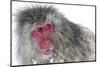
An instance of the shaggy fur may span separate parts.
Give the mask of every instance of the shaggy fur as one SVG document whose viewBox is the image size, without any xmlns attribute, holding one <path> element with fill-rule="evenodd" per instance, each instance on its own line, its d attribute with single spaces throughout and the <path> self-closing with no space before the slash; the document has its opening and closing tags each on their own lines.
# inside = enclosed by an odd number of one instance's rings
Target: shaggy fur
<svg viewBox="0 0 100 67">
<path fill-rule="evenodd" d="M 93 33 L 89 30 L 86 28 L 73 23 L 67 19 L 60 13 L 54 8 L 50 6 L 51 7 L 40 6 L 38 7 L 30 7 L 26 8 L 23 10 L 19 11 L 18 15 L 17 16 L 17 20 L 18 24 L 17 28 L 18 42 L 17 51 L 17 55 L 19 63 L 19 65 L 35 64 L 52 63 L 67 62 L 84 61 L 91 61 L 95 60 L 95 37 Z M 41 55 L 40 53 L 36 52 L 36 49 L 38 49 L 36 41 L 32 39 L 31 33 L 33 24 L 34 25 L 37 25 L 42 24 L 40 23 L 46 20 L 48 20 L 53 22 L 55 28 L 52 36 L 53 38 L 53 42 L 52 40 L 55 49 L 53 53 L 54 54 L 46 55 Z"/>
</svg>

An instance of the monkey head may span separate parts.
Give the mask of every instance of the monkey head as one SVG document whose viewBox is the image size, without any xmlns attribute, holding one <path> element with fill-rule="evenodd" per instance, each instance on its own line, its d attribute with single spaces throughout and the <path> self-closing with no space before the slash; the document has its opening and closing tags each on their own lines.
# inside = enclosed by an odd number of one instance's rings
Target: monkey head
<svg viewBox="0 0 100 67">
<path fill-rule="evenodd" d="M 52 34 L 54 30 L 53 23 L 50 21 L 46 21 L 48 20 L 45 21 L 39 25 L 33 26 L 31 34 L 32 38 L 34 38 L 38 44 L 38 46 L 40 50 L 41 53 L 48 54 L 52 52 L 53 52 L 54 46 L 53 48 L 52 38 Z"/>
</svg>

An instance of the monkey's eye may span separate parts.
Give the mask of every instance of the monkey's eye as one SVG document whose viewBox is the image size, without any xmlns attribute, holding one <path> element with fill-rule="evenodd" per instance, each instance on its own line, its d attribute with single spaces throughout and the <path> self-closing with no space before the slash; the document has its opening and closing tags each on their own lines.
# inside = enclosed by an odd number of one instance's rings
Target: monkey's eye
<svg viewBox="0 0 100 67">
<path fill-rule="evenodd" d="M 46 24 L 45 29 L 45 30 L 49 30 L 51 27 L 51 25 L 50 24 Z"/>
<path fill-rule="evenodd" d="M 41 27 L 37 28 L 38 33 L 39 32 L 42 32 L 44 30 L 42 29 L 44 28 Z"/>
</svg>

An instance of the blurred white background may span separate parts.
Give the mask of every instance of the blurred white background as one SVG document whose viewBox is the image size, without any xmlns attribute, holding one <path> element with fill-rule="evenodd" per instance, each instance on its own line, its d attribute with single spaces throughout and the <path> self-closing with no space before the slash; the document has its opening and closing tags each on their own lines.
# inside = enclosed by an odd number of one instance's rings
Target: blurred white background
<svg viewBox="0 0 100 67">
<path fill-rule="evenodd" d="M 9 67 L 10 61 L 10 0 L 1 0 L 0 3 L 0 67 Z M 59 5 L 56 5 L 58 6 L 54 6 L 58 8 L 60 12 L 64 14 L 68 19 L 78 24 L 80 24 L 86 27 L 87 27 L 94 32 L 95 30 L 94 21 L 95 23 L 94 14 L 94 9 L 93 7 L 79 6 L 69 6 L 65 5 L 67 6 L 64 5 L 63 7 L 59 7 Z M 80 4 L 96 5 L 97 7 L 97 14 L 98 12 L 97 17 L 97 61 L 95 62 L 78 63 L 74 63 L 62 64 L 46 65 L 40 65 L 40 67 L 52 67 L 50 66 L 57 67 L 55 66 L 64 67 L 76 67 L 74 66 L 81 67 L 79 66 L 86 67 L 84 66 L 98 67 L 98 66 L 100 63 L 100 44 L 99 46 L 100 42 L 100 37 L 99 39 L 100 35 L 99 36 L 100 32 L 99 29 L 100 25 L 99 27 L 100 23 L 99 24 L 100 20 L 100 9 L 99 0 L 36 0 L 38 1 L 49 2 L 64 3 Z M 33 1 L 35 0 L 31 0 L 29 1 Z M 20 6 L 19 4 L 18 6 Z M 62 6 L 61 4 L 60 6 Z"/>
</svg>

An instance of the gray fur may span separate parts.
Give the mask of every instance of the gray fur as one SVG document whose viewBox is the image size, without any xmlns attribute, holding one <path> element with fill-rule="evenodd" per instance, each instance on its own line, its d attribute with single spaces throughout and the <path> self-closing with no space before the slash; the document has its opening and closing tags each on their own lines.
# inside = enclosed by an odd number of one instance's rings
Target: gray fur
<svg viewBox="0 0 100 67">
<path fill-rule="evenodd" d="M 73 23 L 64 17 L 61 13 L 57 12 L 55 8 L 51 7 L 45 7 L 39 6 L 41 7 L 33 7 L 27 8 L 19 12 L 17 16 L 17 23 L 18 21 L 17 31 L 18 39 L 17 54 L 19 62 L 19 65 L 24 65 L 36 63 L 37 64 L 50 63 L 68 62 L 83 61 L 91 61 L 95 60 L 95 37 L 93 33 L 89 30 L 86 28 Z M 33 40 L 31 35 L 32 27 L 33 25 L 37 25 L 46 20 L 53 21 L 55 29 L 52 36 L 53 37 L 53 41 L 52 41 L 54 45 L 55 49 L 53 54 L 45 56 L 46 55 L 42 55 L 36 51 L 38 49 L 36 41 L 34 39 Z M 49 61 L 52 59 L 53 59 L 52 62 Z M 32 60 L 34 61 L 36 62 L 32 62 Z"/>
</svg>

